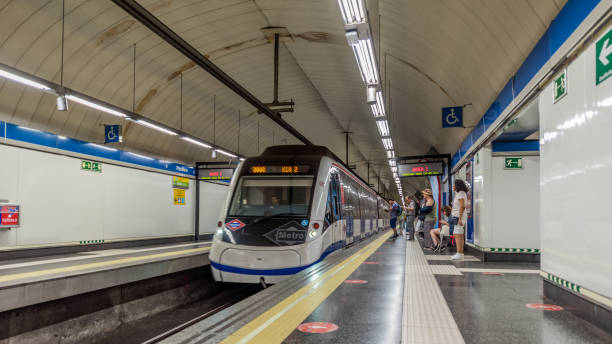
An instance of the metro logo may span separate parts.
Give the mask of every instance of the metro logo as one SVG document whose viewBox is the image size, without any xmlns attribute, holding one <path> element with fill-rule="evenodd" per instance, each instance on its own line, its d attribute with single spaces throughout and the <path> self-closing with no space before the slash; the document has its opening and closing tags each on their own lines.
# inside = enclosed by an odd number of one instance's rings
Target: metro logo
<svg viewBox="0 0 612 344">
<path fill-rule="evenodd" d="M 237 219 L 235 219 L 225 224 L 226 227 L 232 231 L 235 231 L 240 229 L 247 225 L 244 224 L 244 223 Z"/>
</svg>

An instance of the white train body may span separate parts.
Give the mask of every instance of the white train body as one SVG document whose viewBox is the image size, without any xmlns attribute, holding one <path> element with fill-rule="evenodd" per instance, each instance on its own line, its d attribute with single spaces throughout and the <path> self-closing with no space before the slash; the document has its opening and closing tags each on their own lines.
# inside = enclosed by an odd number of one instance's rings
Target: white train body
<svg viewBox="0 0 612 344">
<path fill-rule="evenodd" d="M 324 147 L 312 146 L 277 146 L 268 148 L 260 157 L 248 159 L 239 166 L 234 175 L 228 196 L 219 219 L 218 225 L 209 256 L 213 276 L 216 281 L 247 283 L 275 283 L 317 263 L 336 250 L 351 244 L 387 227 L 389 223 L 388 204 L 362 181 L 346 168 Z"/>
</svg>

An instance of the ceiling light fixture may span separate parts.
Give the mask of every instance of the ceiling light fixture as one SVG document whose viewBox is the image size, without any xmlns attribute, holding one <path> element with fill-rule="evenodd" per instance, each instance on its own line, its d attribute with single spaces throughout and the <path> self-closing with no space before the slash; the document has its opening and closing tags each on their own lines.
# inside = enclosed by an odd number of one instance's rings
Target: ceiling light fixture
<svg viewBox="0 0 612 344">
<path fill-rule="evenodd" d="M 137 123 L 148 127 L 167 134 L 172 135 L 177 135 L 177 133 L 168 129 L 166 129 L 162 127 L 149 122 L 144 120 L 143 120 L 140 119 L 136 121 Z"/>
<path fill-rule="evenodd" d="M 59 111 L 67 111 L 68 109 L 68 103 L 65 95 L 58 95 L 56 98 L 56 109 Z"/>
<path fill-rule="evenodd" d="M 33 80 L 26 78 L 14 73 L 1 69 L 0 70 L 0 77 L 2 77 L 22 84 L 28 86 L 36 88 L 42 90 L 49 91 L 52 89 L 46 85 L 43 84 Z"/>
<path fill-rule="evenodd" d="M 384 137 L 383 139 L 382 137 L 382 142 L 385 149 L 386 150 L 393 150 L 393 146 L 392 139 L 388 137 Z"/>
<path fill-rule="evenodd" d="M 236 158 L 237 156 L 228 152 L 224 151 L 220 149 L 216 149 L 217 152 L 221 154 L 225 155 L 229 157 Z"/>
<path fill-rule="evenodd" d="M 375 56 L 370 38 L 363 40 L 358 40 L 356 44 L 352 44 L 353 51 L 357 61 L 360 71 L 362 75 L 362 78 L 367 85 L 376 85 L 379 81 L 378 77 L 378 73 L 376 65 Z"/>
<path fill-rule="evenodd" d="M 387 121 L 383 119 L 384 120 L 377 120 L 376 123 L 377 124 L 380 135 L 383 137 L 389 136 L 389 129 Z"/>
<path fill-rule="evenodd" d="M 366 18 L 366 14 L 364 6 L 362 0 L 338 0 L 338 2 L 345 25 L 348 25 L 365 22 Z"/>
<path fill-rule="evenodd" d="M 211 148 L 213 147 L 209 145 L 200 141 L 193 139 L 189 137 L 182 137 L 180 138 L 191 143 L 207 148 Z"/>
<path fill-rule="evenodd" d="M 129 116 L 123 113 L 110 108 L 90 101 L 73 95 L 67 95 L 66 97 L 70 100 L 86 106 L 106 113 L 116 116 L 125 118 Z"/>
</svg>

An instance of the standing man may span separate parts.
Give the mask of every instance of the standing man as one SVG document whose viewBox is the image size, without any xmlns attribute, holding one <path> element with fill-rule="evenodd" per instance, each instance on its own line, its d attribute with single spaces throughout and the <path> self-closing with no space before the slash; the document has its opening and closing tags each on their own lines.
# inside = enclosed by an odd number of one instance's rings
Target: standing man
<svg viewBox="0 0 612 344">
<path fill-rule="evenodd" d="M 407 235 L 408 236 L 407 240 L 414 240 L 414 223 L 416 212 L 416 204 L 415 200 L 411 197 L 410 196 L 406 196 L 405 198 L 407 206 L 406 209 L 406 225 L 405 223 Z"/>
<path fill-rule="evenodd" d="M 393 238 L 397 237 L 399 236 L 396 229 L 397 223 L 397 218 L 399 214 L 400 210 L 399 204 L 393 200 L 390 199 L 389 202 L 392 206 L 390 216 L 390 225 L 394 233 Z"/>
</svg>

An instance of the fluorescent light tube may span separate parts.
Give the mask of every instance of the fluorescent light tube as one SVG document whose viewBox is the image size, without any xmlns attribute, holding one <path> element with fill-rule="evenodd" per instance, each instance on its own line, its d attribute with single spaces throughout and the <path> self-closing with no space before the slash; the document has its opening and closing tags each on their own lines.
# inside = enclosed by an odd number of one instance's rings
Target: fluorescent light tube
<svg viewBox="0 0 612 344">
<path fill-rule="evenodd" d="M 359 40 L 357 44 L 353 45 L 353 51 L 357 61 L 364 82 L 369 85 L 374 84 L 378 84 L 378 73 L 375 60 L 374 53 L 372 46 L 371 39 L 366 39 L 364 40 Z"/>
<path fill-rule="evenodd" d="M 382 142 L 385 149 L 386 150 L 393 150 L 393 146 L 392 139 L 390 138 L 382 138 Z"/>
<path fill-rule="evenodd" d="M 391 159 L 389 161 L 389 165 L 392 167 L 396 167 L 397 165 L 396 166 L 396 161 Z"/>
<path fill-rule="evenodd" d="M 361 23 L 366 21 L 366 13 L 364 5 L 362 0 L 338 0 L 339 7 L 340 7 L 343 20 L 346 25 Z"/>
<path fill-rule="evenodd" d="M 384 137 L 389 136 L 389 129 L 388 124 L 386 120 L 377 120 L 376 123 L 377 124 L 380 135 Z"/>
<path fill-rule="evenodd" d="M 135 121 L 140 124 L 156 130 L 170 135 L 177 135 L 177 133 L 159 126 L 151 123 L 144 120 L 139 120 Z"/>
<path fill-rule="evenodd" d="M 68 99 L 86 106 L 95 109 L 115 116 L 122 117 L 127 117 L 127 115 L 123 113 L 107 107 L 102 105 L 97 104 L 82 98 L 72 95 L 66 95 Z"/>
<path fill-rule="evenodd" d="M 234 158 L 238 157 L 237 156 L 228 152 L 224 151 L 220 149 L 216 149 L 217 152 L 224 155 Z"/>
<path fill-rule="evenodd" d="M 182 137 L 180 138 L 191 143 L 207 148 L 211 148 L 213 147 L 207 144 L 191 138 L 187 137 Z"/>
<path fill-rule="evenodd" d="M 387 158 L 390 159 L 395 158 L 395 156 L 394 151 L 390 150 L 388 150 L 387 152 L 386 150 L 387 156 Z"/>
<path fill-rule="evenodd" d="M 0 77 L 2 77 L 22 84 L 28 86 L 36 88 L 42 90 L 50 91 L 52 89 L 51 88 L 45 85 L 35 81 L 31 80 L 10 72 L 0 69 Z"/>
<path fill-rule="evenodd" d="M 245 161 L 247 159 L 244 158 L 240 158 L 240 161 Z"/>
</svg>

